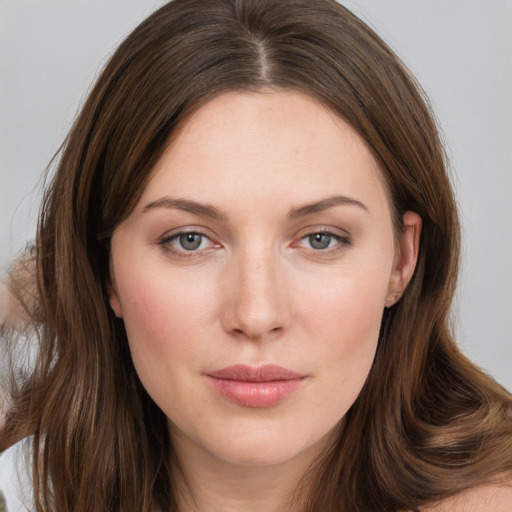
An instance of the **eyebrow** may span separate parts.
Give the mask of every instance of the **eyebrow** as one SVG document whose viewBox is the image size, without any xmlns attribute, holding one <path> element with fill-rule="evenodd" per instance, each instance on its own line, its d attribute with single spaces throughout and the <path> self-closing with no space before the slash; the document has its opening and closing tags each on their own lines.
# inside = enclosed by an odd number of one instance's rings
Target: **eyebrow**
<svg viewBox="0 0 512 512">
<path fill-rule="evenodd" d="M 149 203 L 145 206 L 143 212 L 146 212 L 158 208 L 172 208 L 177 209 L 191 213 L 195 215 L 207 217 L 217 220 L 226 220 L 226 216 L 219 210 L 211 205 L 181 198 L 173 198 L 166 196 Z M 360 201 L 350 197 L 337 195 L 292 209 L 288 214 L 288 218 L 293 219 L 297 219 L 323 211 L 339 205 L 349 205 L 358 207 L 368 212 L 366 205 Z"/>
<path fill-rule="evenodd" d="M 325 199 L 302 206 L 292 209 L 288 216 L 291 219 L 296 219 L 317 213 L 336 206 L 343 205 L 349 205 L 358 207 L 367 212 L 369 211 L 366 205 L 360 201 L 356 199 L 341 195 L 337 195 Z"/>
<path fill-rule="evenodd" d="M 160 208 L 172 208 L 181 210 L 200 216 L 208 217 L 217 220 L 225 220 L 225 216 L 216 208 L 207 204 L 199 203 L 195 201 L 178 198 L 163 197 L 146 205 L 143 211 L 144 213 L 153 209 Z"/>
</svg>

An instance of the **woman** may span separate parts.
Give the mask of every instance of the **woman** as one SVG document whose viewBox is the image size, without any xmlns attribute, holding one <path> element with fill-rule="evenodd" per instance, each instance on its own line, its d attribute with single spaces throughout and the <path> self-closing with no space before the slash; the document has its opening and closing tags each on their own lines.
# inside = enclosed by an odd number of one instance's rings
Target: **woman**
<svg viewBox="0 0 512 512">
<path fill-rule="evenodd" d="M 457 274 L 459 233 L 456 210 L 437 130 L 419 89 L 397 58 L 371 30 L 341 6 L 329 0 L 271 2 L 175 0 L 148 18 L 122 43 L 99 78 L 64 145 L 56 173 L 46 190 L 34 252 L 35 273 L 28 258 L 12 284 L 38 332 L 40 349 L 33 372 L 16 386 L 0 440 L 3 449 L 29 437 L 32 448 L 32 477 L 36 510 L 340 510 L 489 510 L 509 510 L 511 501 L 512 427 L 510 395 L 459 353 L 447 320 Z"/>
</svg>

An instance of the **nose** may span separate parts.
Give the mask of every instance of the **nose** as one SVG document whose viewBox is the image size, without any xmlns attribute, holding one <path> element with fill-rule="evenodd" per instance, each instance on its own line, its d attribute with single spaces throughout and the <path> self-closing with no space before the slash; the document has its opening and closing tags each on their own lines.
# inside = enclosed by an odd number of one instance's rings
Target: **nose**
<svg viewBox="0 0 512 512">
<path fill-rule="evenodd" d="M 226 274 L 224 280 L 224 291 L 225 297 L 222 318 L 224 329 L 236 337 L 241 339 L 260 340 L 279 335 L 285 327 L 287 318 L 286 289 L 277 256 L 267 253 L 262 255 L 260 251 L 253 251 L 250 255 L 248 250 L 236 260 Z"/>
</svg>

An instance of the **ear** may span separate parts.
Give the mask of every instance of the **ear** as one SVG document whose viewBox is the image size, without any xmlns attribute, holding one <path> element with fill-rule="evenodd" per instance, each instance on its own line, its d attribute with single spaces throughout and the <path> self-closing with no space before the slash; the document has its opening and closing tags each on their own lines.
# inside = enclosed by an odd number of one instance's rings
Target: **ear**
<svg viewBox="0 0 512 512">
<path fill-rule="evenodd" d="M 107 291 L 110 305 L 116 316 L 116 317 L 121 318 L 123 317 L 121 303 L 118 297 L 118 293 L 113 283 L 109 283 L 107 287 Z"/>
<path fill-rule="evenodd" d="M 385 304 L 389 308 L 397 302 L 405 290 L 414 272 L 416 266 L 419 250 L 419 244 L 422 225 L 421 217 L 416 213 L 408 210 L 403 216 L 403 231 L 397 241 L 397 246 L 394 259 L 393 266 L 388 285 Z"/>
</svg>

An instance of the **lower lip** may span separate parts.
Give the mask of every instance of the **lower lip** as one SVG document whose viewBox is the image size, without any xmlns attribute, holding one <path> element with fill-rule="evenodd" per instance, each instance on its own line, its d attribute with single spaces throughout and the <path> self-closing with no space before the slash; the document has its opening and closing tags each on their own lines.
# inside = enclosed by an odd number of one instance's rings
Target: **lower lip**
<svg viewBox="0 0 512 512">
<path fill-rule="evenodd" d="M 304 379 L 302 378 L 272 381 L 268 382 L 252 382 L 223 379 L 212 377 L 208 377 L 215 390 L 223 397 L 234 403 L 245 407 L 260 408 L 270 407 L 276 405 L 290 395 L 300 387 Z"/>
</svg>

